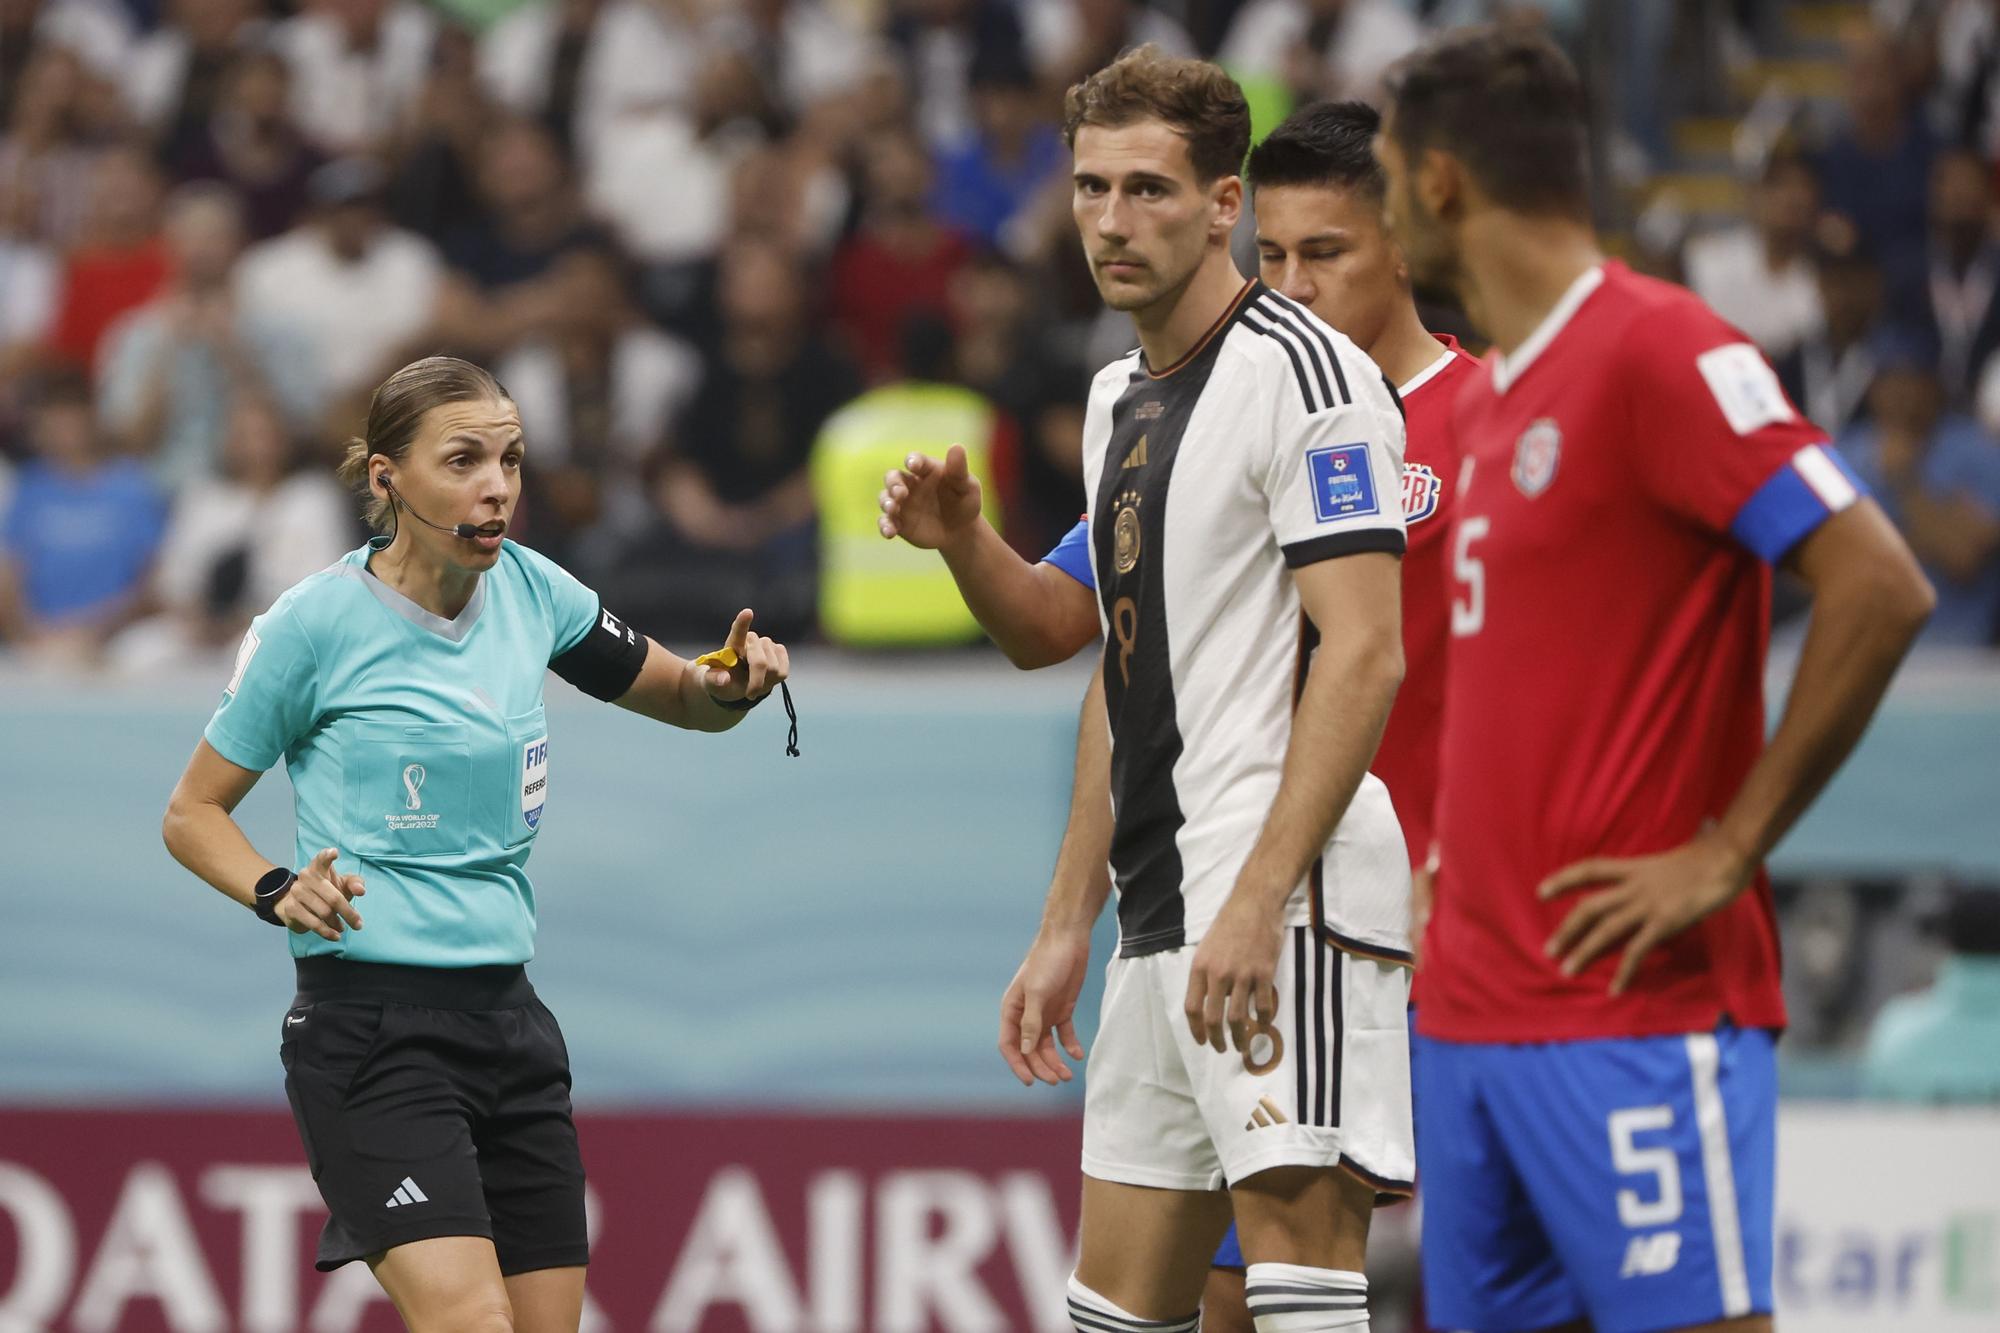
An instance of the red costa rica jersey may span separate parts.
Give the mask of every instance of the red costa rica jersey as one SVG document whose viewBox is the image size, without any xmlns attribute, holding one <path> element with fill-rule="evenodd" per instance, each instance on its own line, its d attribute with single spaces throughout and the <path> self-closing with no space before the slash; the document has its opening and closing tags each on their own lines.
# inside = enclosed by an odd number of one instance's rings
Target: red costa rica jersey
<svg viewBox="0 0 2000 1333">
<path fill-rule="evenodd" d="M 1449 542 L 1451 640 L 1436 822 L 1442 862 L 1423 957 L 1420 1030 L 1436 1038 L 1490 1043 L 1701 1032 L 1726 1018 L 1742 1026 L 1783 1026 L 1777 933 L 1765 874 L 1728 906 L 1652 952 L 1623 997 L 1608 994 L 1619 951 L 1566 979 L 1544 944 L 1588 889 L 1542 903 L 1535 890 L 1546 876 L 1585 857 L 1655 854 L 1686 842 L 1729 805 L 1765 742 L 1762 690 L 1772 564 L 1861 492 L 1815 427 L 1798 415 L 1758 350 L 1687 292 L 1608 262 L 1585 273 L 1512 357 L 1492 356 L 1456 399 L 1455 436 L 1461 456 Z"/>
<path fill-rule="evenodd" d="M 1447 531 L 1455 484 L 1452 416 L 1455 396 L 1481 365 L 1448 336 L 1440 336 L 1446 352 L 1409 382 L 1398 387 L 1405 413 L 1406 441 L 1402 489 L 1407 548 L 1402 564 L 1402 628 L 1406 673 L 1370 770 L 1386 784 L 1402 828 L 1412 865 L 1422 865 L 1429 852 L 1438 779 L 1440 730 L 1448 644 Z"/>
</svg>

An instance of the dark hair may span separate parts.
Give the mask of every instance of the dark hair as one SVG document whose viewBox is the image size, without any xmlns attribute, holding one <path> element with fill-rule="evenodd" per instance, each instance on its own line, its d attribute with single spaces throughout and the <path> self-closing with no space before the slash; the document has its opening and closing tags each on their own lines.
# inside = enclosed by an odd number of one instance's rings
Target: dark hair
<svg viewBox="0 0 2000 1333">
<path fill-rule="evenodd" d="M 1590 212 L 1586 94 L 1576 69 L 1548 37 L 1512 27 L 1483 25 L 1450 32 L 1400 62 L 1389 75 L 1393 137 L 1412 164 L 1426 149 L 1439 148 L 1460 158 L 1483 192 L 1499 206 L 1519 212 L 1588 219 Z"/>
<path fill-rule="evenodd" d="M 1295 111 L 1250 151 L 1245 177 L 1252 190 L 1280 186 L 1330 186 L 1357 189 L 1379 203 L 1386 195 L 1386 179 L 1371 147 L 1382 122 L 1378 111 L 1364 102 L 1320 102 Z"/>
<path fill-rule="evenodd" d="M 1203 184 L 1240 172 L 1250 142 L 1250 113 L 1240 86 L 1220 67 L 1209 62 L 1168 56 L 1149 43 L 1128 52 L 1070 88 L 1065 96 L 1064 140 L 1073 150 L 1078 131 L 1085 126 L 1116 128 L 1149 119 L 1160 120 L 1185 139 L 1196 179 Z"/>
<path fill-rule="evenodd" d="M 1786 142 L 1773 149 L 1766 157 L 1758 174 L 1759 185 L 1770 187 L 1788 176 L 1801 175 L 1817 189 L 1819 182 L 1817 169 L 1808 154 L 1795 143 Z"/>
<path fill-rule="evenodd" d="M 903 318 L 899 330 L 903 380 L 916 382 L 949 383 L 956 379 L 956 342 L 954 329 L 941 312 L 920 308 Z"/>
<path fill-rule="evenodd" d="M 470 362 L 451 356 L 433 356 L 412 363 L 391 374 L 373 393 L 364 436 L 349 438 L 336 476 L 365 499 L 365 521 L 379 533 L 389 530 L 392 507 L 387 496 L 373 492 L 366 463 L 372 455 L 383 454 L 401 463 L 405 458 L 427 411 L 442 404 L 490 399 L 511 401 L 511 397 L 488 371 Z"/>
<path fill-rule="evenodd" d="M 93 410 L 95 402 L 89 377 L 81 371 L 64 364 L 36 375 L 27 386 L 26 398 L 33 411 L 61 407 L 71 407 Z"/>
</svg>

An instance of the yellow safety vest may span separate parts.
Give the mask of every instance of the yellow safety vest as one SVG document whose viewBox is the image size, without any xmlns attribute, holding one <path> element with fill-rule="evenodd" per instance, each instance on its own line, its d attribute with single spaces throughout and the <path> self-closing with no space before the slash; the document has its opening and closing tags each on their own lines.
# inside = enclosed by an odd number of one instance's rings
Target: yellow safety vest
<svg viewBox="0 0 2000 1333">
<path fill-rule="evenodd" d="M 869 391 L 828 418 L 813 447 L 810 476 L 819 517 L 821 628 L 831 642 L 853 647 L 911 647 L 956 645 L 976 639 L 981 632 L 940 555 L 897 540 L 884 540 L 878 528 L 878 498 L 886 474 L 914 451 L 941 458 L 952 443 L 965 446 L 971 472 L 982 481 L 982 512 L 997 528 L 1001 520 L 991 476 L 991 445 L 997 409 L 977 391 L 946 384 L 904 381 Z"/>
</svg>

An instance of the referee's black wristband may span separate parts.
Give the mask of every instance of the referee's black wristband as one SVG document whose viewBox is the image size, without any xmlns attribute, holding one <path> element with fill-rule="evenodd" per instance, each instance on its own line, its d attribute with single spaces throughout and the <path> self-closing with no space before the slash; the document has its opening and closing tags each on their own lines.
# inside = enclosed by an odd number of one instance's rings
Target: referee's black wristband
<svg viewBox="0 0 2000 1333">
<path fill-rule="evenodd" d="M 255 887 L 253 910 L 258 917 L 274 925 L 285 926 L 276 914 L 276 905 L 292 888 L 298 878 L 293 871 L 284 867 L 275 867 L 259 879 Z"/>
</svg>

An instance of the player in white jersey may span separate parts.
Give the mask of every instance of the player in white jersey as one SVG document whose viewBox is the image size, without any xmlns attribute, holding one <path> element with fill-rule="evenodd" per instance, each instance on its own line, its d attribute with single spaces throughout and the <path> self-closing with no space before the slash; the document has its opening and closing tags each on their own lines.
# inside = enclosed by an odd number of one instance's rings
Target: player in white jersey
<svg viewBox="0 0 2000 1333">
<path fill-rule="evenodd" d="M 1193 1330 L 1209 1259 L 1234 1210 L 1248 1264 L 1245 1295 L 1261 1333 L 1366 1327 L 1364 1243 L 1376 1192 L 1405 1190 L 1413 1172 L 1405 1016 L 1407 955 L 1408 859 L 1387 793 L 1366 771 L 1400 680 L 1401 414 L 1393 391 L 1362 352 L 1303 308 L 1236 274 L 1226 244 L 1241 211 L 1249 115 L 1238 87 L 1216 67 L 1138 50 L 1070 90 L 1065 128 L 1075 155 L 1074 214 L 1106 304 L 1133 313 L 1141 347 L 1096 376 L 1086 413 L 1084 454 L 1095 578 L 1108 640 L 1079 735 L 1076 794 L 1040 933 L 1003 1003 L 1002 1046 L 1022 1078 L 1067 1079 L 1056 1041 L 1080 1058 L 1072 1024 L 1093 922 L 1115 880 L 1121 936 L 1087 1073 L 1081 1258 L 1069 1289 L 1072 1321 L 1091 1333 Z"/>
</svg>

